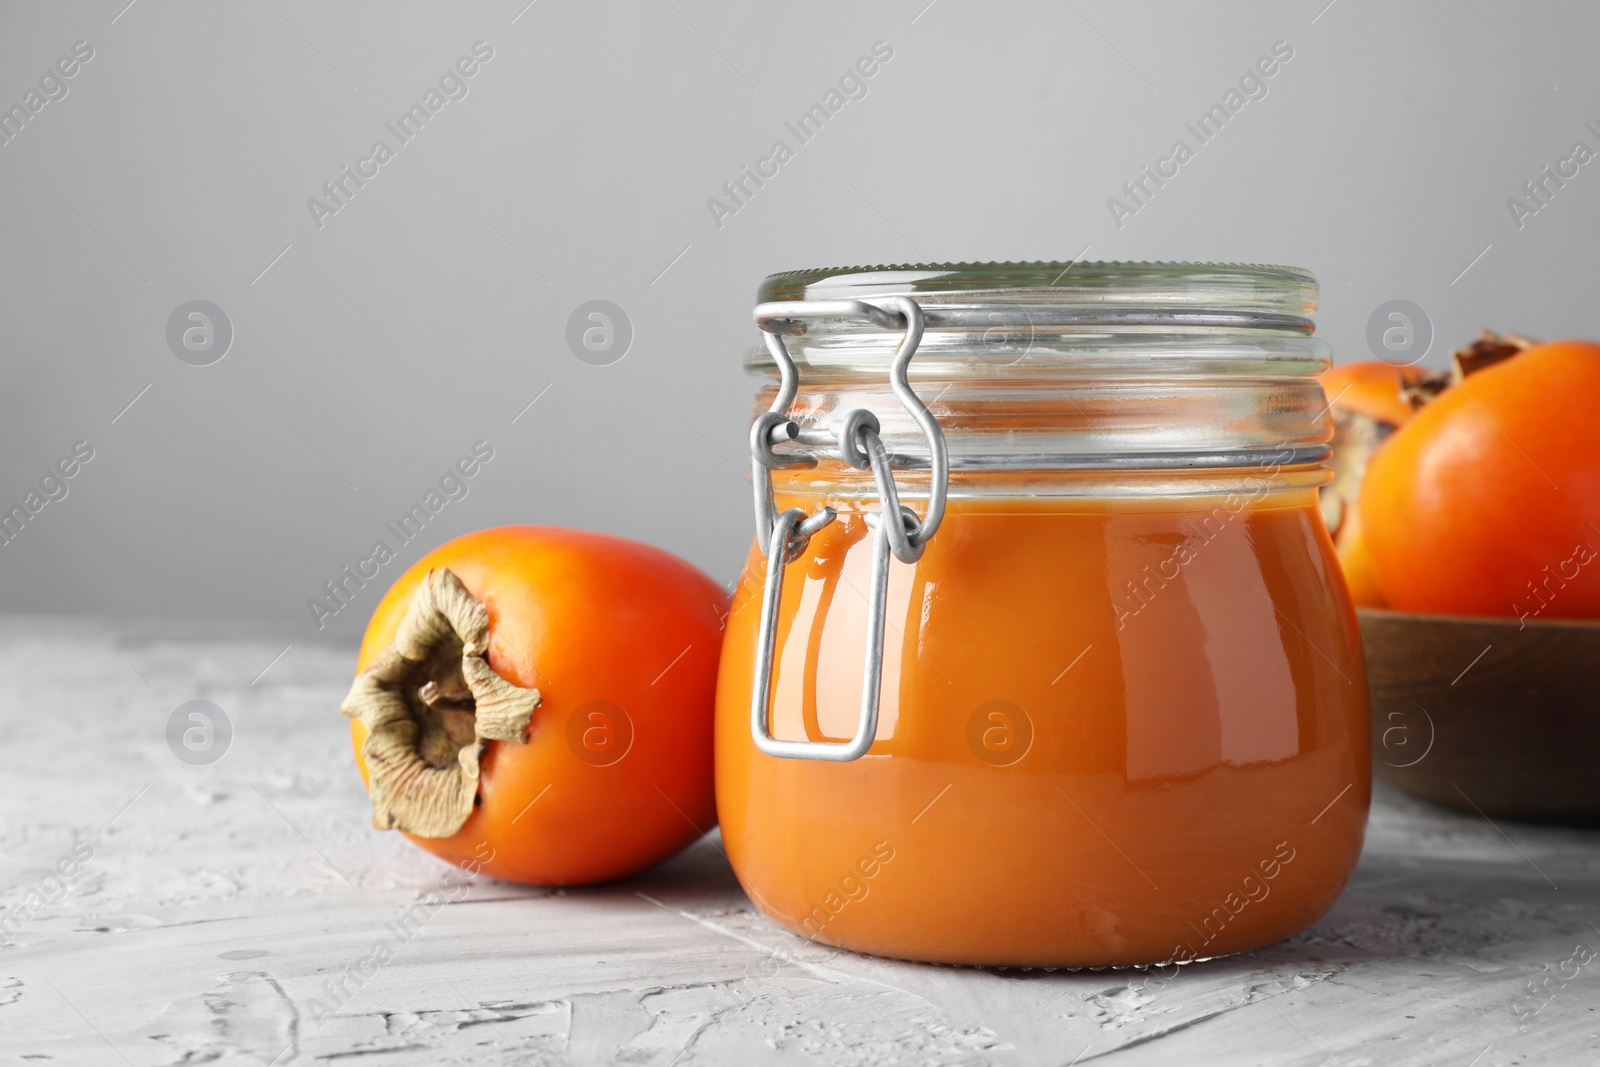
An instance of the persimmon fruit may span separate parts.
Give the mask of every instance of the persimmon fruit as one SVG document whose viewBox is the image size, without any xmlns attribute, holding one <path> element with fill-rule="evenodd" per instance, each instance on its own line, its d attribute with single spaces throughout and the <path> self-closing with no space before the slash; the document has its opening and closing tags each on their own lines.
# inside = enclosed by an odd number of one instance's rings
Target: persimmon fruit
<svg viewBox="0 0 1600 1067">
<path fill-rule="evenodd" d="M 694 566 L 655 547 L 595 533 L 541 526 L 506 526 L 466 535 L 431 551 L 398 578 L 376 607 L 361 646 L 355 682 L 341 709 L 351 718 L 352 741 L 379 828 L 401 829 L 415 844 L 448 861 L 504 880 L 545 885 L 583 884 L 626 877 L 668 857 L 715 825 L 712 760 L 715 687 L 728 594 Z"/>
<path fill-rule="evenodd" d="M 1387 605 L 1368 550 L 1358 507 L 1351 507 L 1347 511 L 1335 543 L 1335 552 L 1346 581 L 1352 603 L 1360 607 L 1382 607 Z"/>
<path fill-rule="evenodd" d="M 1380 361 L 1361 361 L 1334 366 L 1318 377 L 1333 411 L 1363 415 L 1392 429 L 1408 422 L 1416 407 L 1407 397 L 1407 390 L 1415 387 L 1427 377 L 1427 371 L 1417 367 L 1400 367 Z"/>
<path fill-rule="evenodd" d="M 1427 373 L 1416 367 L 1399 367 L 1378 360 L 1337 365 L 1319 377 L 1328 401 L 1333 424 L 1333 480 L 1321 493 L 1321 505 L 1354 605 L 1377 608 L 1385 605 L 1365 544 L 1358 504 L 1362 480 L 1371 455 L 1397 428 L 1408 421 L 1415 410 L 1412 391 L 1422 385 Z"/>
<path fill-rule="evenodd" d="M 1395 609 L 1422 613 L 1559 618 L 1600 616 L 1600 426 L 1595 409 L 1600 397 L 1600 343 L 1566 339 L 1528 347 L 1463 376 L 1422 407 L 1373 454 L 1363 480 L 1359 503 L 1363 537 L 1383 597 Z"/>
</svg>

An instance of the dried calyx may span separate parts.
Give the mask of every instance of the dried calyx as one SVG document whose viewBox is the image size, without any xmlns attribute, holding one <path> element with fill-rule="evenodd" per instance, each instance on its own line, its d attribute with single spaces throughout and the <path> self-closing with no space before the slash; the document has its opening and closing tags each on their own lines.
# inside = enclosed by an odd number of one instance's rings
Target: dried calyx
<svg viewBox="0 0 1600 1067">
<path fill-rule="evenodd" d="M 431 570 L 416 591 L 393 642 L 372 665 L 358 675 L 340 708 L 345 715 L 360 721 L 369 733 L 361 749 L 368 771 L 375 826 L 432 838 L 453 837 L 471 815 L 478 790 L 480 760 L 488 741 L 524 742 L 540 692 L 517 686 L 500 677 L 488 664 L 488 612 L 448 569 Z"/>
<path fill-rule="evenodd" d="M 1374 451 L 1397 427 L 1392 421 L 1353 407 L 1339 406 L 1337 396 L 1332 405 L 1333 434 L 1332 481 L 1320 492 L 1320 506 L 1327 529 L 1338 538 L 1353 515 L 1367 465 Z M 1541 342 L 1518 334 L 1502 335 L 1485 328 L 1471 344 L 1453 351 L 1450 369 L 1435 372 L 1406 367 L 1397 374 L 1399 397 L 1413 410 L 1419 409 L 1472 374 L 1510 358 Z"/>
<path fill-rule="evenodd" d="M 1468 376 L 1508 359 L 1542 342 L 1517 334 L 1501 334 L 1489 329 L 1483 329 L 1473 343 L 1453 351 L 1451 365 L 1448 370 L 1425 374 L 1401 385 L 1401 396 L 1414 408 L 1421 408 L 1448 388 L 1458 384 Z"/>
<path fill-rule="evenodd" d="M 1354 511 L 1366 466 L 1372 454 L 1394 429 L 1393 425 L 1366 414 L 1335 407 L 1331 414 L 1334 424 L 1330 465 L 1333 477 L 1319 494 L 1319 503 L 1325 525 L 1331 534 L 1337 537 Z"/>
</svg>

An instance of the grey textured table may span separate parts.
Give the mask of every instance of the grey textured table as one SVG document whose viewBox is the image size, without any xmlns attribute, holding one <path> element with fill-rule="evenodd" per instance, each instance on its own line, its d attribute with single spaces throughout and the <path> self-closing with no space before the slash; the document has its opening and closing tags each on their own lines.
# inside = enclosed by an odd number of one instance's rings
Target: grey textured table
<svg viewBox="0 0 1600 1067">
<path fill-rule="evenodd" d="M 1170 980 L 1136 972 L 993 971 L 919 965 L 831 952 L 769 924 L 743 896 L 713 837 L 639 879 L 588 891 L 546 891 L 480 880 L 451 891 L 441 880 L 449 870 L 396 836 L 372 831 L 337 704 L 347 684 L 352 654 L 210 626 L 119 626 L 103 620 L 10 617 L 0 621 L 0 709 L 8 751 L 0 820 L 5 947 L 0 948 L 0 1060 L 55 1064 L 545 1064 L 1186 1063 L 1491 1064 L 1600 1062 L 1600 833 L 1505 824 L 1429 809 L 1393 793 L 1379 793 L 1362 863 L 1336 909 L 1308 932 L 1259 952 L 1187 967 Z M 230 750 L 211 766 L 188 766 L 172 755 L 164 731 L 173 708 L 196 697 L 216 702 L 234 724 Z M 382 966 L 372 956 L 379 941 L 393 947 Z"/>
</svg>

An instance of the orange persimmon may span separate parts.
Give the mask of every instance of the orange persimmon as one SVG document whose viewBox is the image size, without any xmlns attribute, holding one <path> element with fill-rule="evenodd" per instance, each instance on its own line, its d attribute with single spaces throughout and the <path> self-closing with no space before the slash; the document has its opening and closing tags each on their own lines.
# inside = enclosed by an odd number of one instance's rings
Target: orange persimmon
<svg viewBox="0 0 1600 1067">
<path fill-rule="evenodd" d="M 1358 505 L 1362 480 L 1371 455 L 1392 432 L 1409 420 L 1415 410 L 1408 393 L 1426 380 L 1426 372 L 1416 367 L 1399 367 L 1376 360 L 1337 365 L 1320 376 L 1334 425 L 1333 481 L 1323 489 L 1321 505 L 1353 602 L 1358 606 L 1385 606 L 1366 548 Z"/>
<path fill-rule="evenodd" d="M 1410 419 L 1415 409 L 1405 396 L 1405 390 L 1418 384 L 1427 376 L 1423 369 L 1416 367 L 1400 367 L 1380 361 L 1362 361 L 1334 366 L 1318 377 L 1333 410 L 1360 414 L 1393 428 L 1402 425 Z"/>
<path fill-rule="evenodd" d="M 1362 607 L 1381 607 L 1387 605 L 1366 545 L 1359 507 L 1351 507 L 1346 513 L 1344 523 L 1339 532 L 1335 547 L 1336 554 L 1354 605 Z"/>
<path fill-rule="evenodd" d="M 511 881 L 550 885 L 590 883 L 628 876 L 670 856 L 714 825 L 712 724 L 716 676 L 728 596 L 714 581 L 686 562 L 654 547 L 600 534 L 551 527 L 510 526 L 471 533 L 432 550 L 401 575 L 377 605 L 361 646 L 356 682 L 344 704 L 360 769 L 373 800 L 375 826 L 400 829 L 418 846 L 456 864 Z"/>
<path fill-rule="evenodd" d="M 1529 617 L 1600 617 L 1600 426 L 1595 417 L 1596 398 L 1600 398 L 1600 343 L 1568 339 L 1530 347 L 1470 374 L 1426 404 L 1371 457 L 1359 499 L 1365 543 L 1385 598 L 1393 608 L 1418 612 Z"/>
</svg>

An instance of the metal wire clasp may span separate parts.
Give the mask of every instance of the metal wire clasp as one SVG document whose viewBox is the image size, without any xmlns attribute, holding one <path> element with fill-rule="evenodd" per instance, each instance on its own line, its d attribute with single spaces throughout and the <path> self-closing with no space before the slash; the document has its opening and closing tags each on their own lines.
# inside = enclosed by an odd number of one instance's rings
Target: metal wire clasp
<svg viewBox="0 0 1600 1067">
<path fill-rule="evenodd" d="M 767 558 L 752 690 L 751 727 L 756 747 L 769 756 L 842 762 L 858 759 L 869 750 L 876 733 L 880 697 L 889 556 L 910 564 L 918 560 L 942 521 L 948 488 L 948 455 L 944 437 L 936 419 L 908 384 L 908 368 L 921 340 L 925 320 L 921 306 L 909 297 L 893 296 L 871 303 L 856 300 L 771 302 L 758 305 L 753 313 L 780 374 L 778 392 L 768 411 L 756 417 L 750 433 L 757 543 Z M 808 432 L 806 444 L 836 445 L 840 459 L 856 469 L 871 469 L 883 509 L 865 518 L 873 533 L 861 707 L 856 732 L 849 742 L 786 741 L 774 738 L 770 731 L 771 684 L 784 568 L 801 554 L 812 536 L 836 519 L 834 508 L 824 506 L 809 515 L 796 507 L 777 513 L 771 471 L 814 467 L 815 458 L 777 454 L 775 446 L 800 438 L 800 426 L 787 415 L 798 393 L 798 371 L 780 333 L 810 318 L 862 318 L 882 328 L 904 330 L 890 366 L 890 384 L 897 398 L 921 429 L 928 445 L 931 476 L 928 504 L 923 517 L 901 503 L 890 467 L 905 460 L 890 455 L 879 436 L 879 420 L 867 409 L 850 409 L 829 433 Z"/>
</svg>

